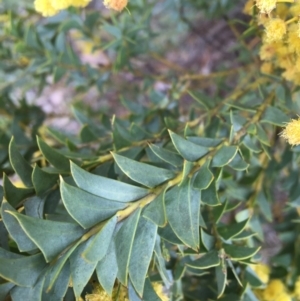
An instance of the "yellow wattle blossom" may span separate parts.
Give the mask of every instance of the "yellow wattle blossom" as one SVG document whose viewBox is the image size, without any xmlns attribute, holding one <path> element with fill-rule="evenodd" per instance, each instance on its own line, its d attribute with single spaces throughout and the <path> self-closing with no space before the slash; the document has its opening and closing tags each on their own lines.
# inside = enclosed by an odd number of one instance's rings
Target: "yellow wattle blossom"
<svg viewBox="0 0 300 301">
<path fill-rule="evenodd" d="M 262 283 L 267 284 L 269 281 L 270 268 L 267 265 L 259 263 L 260 264 L 251 265 L 252 270 L 255 271 L 256 274 Z"/>
<path fill-rule="evenodd" d="M 71 4 L 72 0 L 50 0 L 53 7 L 57 10 L 62 10 L 68 8 Z"/>
<path fill-rule="evenodd" d="M 120 12 L 121 11 L 127 6 L 128 2 L 128 0 L 104 0 L 103 4 L 108 8 L 111 9 L 115 10 Z"/>
<path fill-rule="evenodd" d="M 282 19 L 278 18 L 272 18 L 265 24 L 266 42 L 271 43 L 269 42 L 274 42 L 281 41 L 283 37 L 286 33 L 286 25 L 284 21 Z"/>
<path fill-rule="evenodd" d="M 271 11 L 276 8 L 276 4 L 277 0 L 256 0 L 256 5 L 262 14 L 263 13 L 270 14 Z"/>
<path fill-rule="evenodd" d="M 291 119 L 293 120 L 286 124 L 285 128 L 280 134 L 280 136 L 284 138 L 289 144 L 294 145 L 299 145 L 300 143 L 300 118 L 296 119 Z"/>
<path fill-rule="evenodd" d="M 88 294 L 85 296 L 85 300 L 88 301 L 108 301 L 115 300 L 117 296 L 119 301 L 129 301 L 128 296 L 128 292 L 126 287 L 122 286 L 121 286 L 119 290 L 117 287 L 113 289 L 112 296 L 108 295 L 99 284 L 93 284 L 93 290 L 92 294 Z M 154 289 L 156 293 L 162 301 L 168 301 L 170 300 L 163 290 L 163 286 L 159 283 L 157 282 L 153 282 L 155 283 L 152 283 Z"/>
<path fill-rule="evenodd" d="M 300 300 L 300 277 L 298 277 L 296 283 L 295 281 L 294 296 L 298 299 L 296 300 Z"/>
<path fill-rule="evenodd" d="M 284 284 L 281 280 L 277 279 L 273 279 L 275 280 L 271 280 L 266 288 L 266 289 L 263 290 L 262 293 L 263 300 L 268 301 L 290 301 L 292 300 L 288 293 L 287 294 L 286 289 Z"/>
<path fill-rule="evenodd" d="M 58 10 L 53 7 L 51 0 L 35 0 L 34 4 L 35 8 L 36 11 L 40 13 L 45 17 L 48 17 L 53 16 L 59 12 Z"/>
</svg>

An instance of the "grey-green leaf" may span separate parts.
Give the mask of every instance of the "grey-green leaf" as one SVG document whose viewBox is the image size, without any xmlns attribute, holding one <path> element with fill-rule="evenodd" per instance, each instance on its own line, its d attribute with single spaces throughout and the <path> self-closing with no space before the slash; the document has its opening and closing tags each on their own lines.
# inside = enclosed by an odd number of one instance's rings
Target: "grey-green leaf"
<svg viewBox="0 0 300 301">
<path fill-rule="evenodd" d="M 209 161 L 206 161 L 205 164 L 204 163 L 196 174 L 194 178 L 193 185 L 193 187 L 200 190 L 207 189 L 213 180 L 214 179 L 214 175 L 212 173 L 209 168 Z"/>
<path fill-rule="evenodd" d="M 20 257 L 22 258 L 13 258 L 9 259 L 0 257 L 0 276 L 9 281 L 17 285 L 21 286 L 30 287 L 35 284 L 46 265 L 46 263 L 41 253 L 35 255 Z"/>
<path fill-rule="evenodd" d="M 244 230 L 248 223 L 249 219 L 247 219 L 241 222 L 228 225 L 220 227 L 217 228 L 218 233 L 226 240 L 228 240 L 236 236 L 242 232 Z"/>
<path fill-rule="evenodd" d="M 31 180 L 31 176 L 33 168 L 31 166 L 24 158 L 20 153 L 17 147 L 15 142 L 14 137 L 12 137 L 9 146 L 9 152 L 10 162 L 14 170 L 19 176 L 22 181 L 25 185 L 27 187 L 32 187 L 33 185 Z"/>
<path fill-rule="evenodd" d="M 92 275 L 92 274 L 96 267 L 97 263 L 98 262 L 88 262 L 86 261 L 82 258 L 82 254 L 90 244 L 89 240 L 78 246 L 77 248 L 72 254 L 69 259 L 70 263 L 71 275 L 73 286 L 73 288 L 76 298 L 80 299 L 79 298 L 84 288 Z"/>
<path fill-rule="evenodd" d="M 198 145 L 205 147 L 215 147 L 219 145 L 222 141 L 222 139 L 212 138 L 205 137 L 193 136 L 188 136 L 187 139 L 192 142 Z"/>
<path fill-rule="evenodd" d="M 12 282 L 5 282 L 7 283 L 0 284 L 0 300 L 6 300 L 6 298 L 11 289 L 15 286 Z"/>
<path fill-rule="evenodd" d="M 4 222 L 5 226 L 9 233 L 16 243 L 20 251 L 23 252 L 32 251 L 32 250 L 36 249 L 36 246 L 24 231 L 17 220 L 10 214 L 4 211 L 18 212 L 4 199 L 2 203 L 1 210 L 1 215 Z"/>
<path fill-rule="evenodd" d="M 199 159 L 208 153 L 208 148 L 198 145 L 181 137 L 173 132 L 169 131 L 170 136 L 175 147 L 180 154 L 187 160 L 192 162 L 195 161 Z"/>
<path fill-rule="evenodd" d="M 142 296 L 144 289 L 144 284 L 147 273 L 152 256 L 153 251 L 156 239 L 157 229 L 157 225 L 156 225 L 147 219 L 140 217 L 137 228 L 133 244 L 132 251 L 130 259 L 129 268 L 129 275 L 132 283 L 139 295 Z"/>
<path fill-rule="evenodd" d="M 16 218 L 23 229 L 28 236 L 38 247 L 44 255 L 47 262 L 50 262 L 72 243 L 78 239 L 84 234 L 84 230 L 80 226 L 76 224 L 63 222 L 57 222 L 29 217 L 12 211 L 7 211 Z"/>
<path fill-rule="evenodd" d="M 112 238 L 118 219 L 117 216 L 113 216 L 111 219 L 106 222 L 106 223 L 97 234 L 90 238 L 90 243 L 86 248 L 82 254 L 83 258 L 90 262 L 97 262 L 101 260 L 106 254 Z"/>
<path fill-rule="evenodd" d="M 162 254 L 160 244 L 160 238 L 161 237 L 157 236 L 154 249 L 155 259 L 156 257 L 157 268 L 161 277 L 163 281 L 166 285 L 170 285 L 172 282 L 172 280 L 166 268 L 165 260 Z"/>
<path fill-rule="evenodd" d="M 215 167 L 222 167 L 228 164 L 232 161 L 236 154 L 238 150 L 238 147 L 234 146 L 222 146 L 217 152 L 213 158 L 212 162 L 212 166 Z"/>
<path fill-rule="evenodd" d="M 254 248 L 256 247 L 246 247 L 242 246 L 234 245 L 223 244 L 223 247 L 226 254 L 233 260 L 242 260 L 247 259 L 253 256 L 259 251 L 260 247 Z"/>
<path fill-rule="evenodd" d="M 198 269 L 205 269 L 210 268 L 216 266 L 220 264 L 220 259 L 217 251 L 216 250 L 212 250 L 205 254 L 201 257 L 198 259 L 193 261 L 191 260 L 186 263 L 187 266 Z"/>
<path fill-rule="evenodd" d="M 116 251 L 118 267 L 118 278 L 122 284 L 127 285 L 127 281 L 128 271 L 130 260 L 133 248 L 133 244 L 136 231 L 141 212 L 141 209 L 139 208 L 130 216 L 126 219 L 118 232 L 115 237 Z"/>
<path fill-rule="evenodd" d="M 44 277 L 40 277 L 37 283 L 32 287 L 24 287 L 16 286 L 11 292 L 11 296 L 13 301 L 21 301 L 25 300 L 36 301 L 41 301 L 42 299 L 42 291 L 45 279 Z"/>
<path fill-rule="evenodd" d="M 44 171 L 37 165 L 35 165 L 32 175 L 32 179 L 33 185 L 36 191 L 37 195 L 41 195 L 46 192 L 50 189 L 57 183 L 58 179 L 58 175 L 56 174 L 51 174 Z"/>
<path fill-rule="evenodd" d="M 42 301 L 51 301 L 55 300 L 57 301 L 61 301 L 65 300 L 64 297 L 67 291 L 70 280 L 70 265 L 67 260 L 70 254 L 74 251 L 75 247 L 71 249 L 56 261 L 56 262 L 52 268 L 48 269 L 45 279 L 44 289 L 42 295 Z"/>
<path fill-rule="evenodd" d="M 217 286 L 218 298 L 222 295 L 225 289 L 227 280 L 227 269 L 225 263 L 224 266 L 220 263 L 215 269 L 216 273 Z"/>
<path fill-rule="evenodd" d="M 238 153 L 237 153 L 233 160 L 228 164 L 228 166 L 235 170 L 240 171 L 246 170 L 249 166 L 249 164 L 244 161 Z"/>
<path fill-rule="evenodd" d="M 35 193 L 33 188 L 18 188 L 14 186 L 6 175 L 4 173 L 3 180 L 4 195 L 7 201 L 14 207 L 16 207 L 21 201 Z"/>
<path fill-rule="evenodd" d="M 207 189 L 201 190 L 201 199 L 202 203 L 204 203 L 210 206 L 217 206 L 221 204 L 219 200 L 218 194 L 216 188 L 216 182 L 214 179 L 213 181 Z"/>
<path fill-rule="evenodd" d="M 175 177 L 175 173 L 172 171 L 166 169 L 160 168 L 147 164 L 136 161 L 114 153 L 113 155 L 115 160 L 117 164 L 126 175 L 134 181 L 143 185 L 147 187 L 152 188 L 162 183 Z"/>
<path fill-rule="evenodd" d="M 125 203 L 117 202 L 100 197 L 89 193 L 79 188 L 70 185 L 61 179 L 61 185 L 60 187 L 62 200 L 68 212 L 72 217 L 75 220 L 85 229 L 90 227 L 96 224 L 109 218 L 113 215 L 118 211 L 125 208 L 128 205 Z"/>
<path fill-rule="evenodd" d="M 64 171 L 70 171 L 70 164 L 68 159 L 63 155 L 53 148 L 46 144 L 43 140 L 38 137 L 37 138 L 37 142 L 40 150 L 49 163 L 59 170 Z"/>
<path fill-rule="evenodd" d="M 160 158 L 164 161 L 174 166 L 175 167 L 181 166 L 183 162 L 183 159 L 177 154 L 168 150 L 153 144 L 150 144 L 149 146 L 154 153 Z"/>
<path fill-rule="evenodd" d="M 111 240 L 107 253 L 97 265 L 96 270 L 97 276 L 100 283 L 104 290 L 110 295 L 112 294 L 113 287 L 115 282 L 118 270 L 118 266 L 117 262 L 115 244 L 114 240 Z"/>
<path fill-rule="evenodd" d="M 192 188 L 190 180 L 186 180 L 180 187 L 176 186 L 166 193 L 165 197 L 165 201 L 167 218 L 173 230 L 181 241 L 192 248 L 197 249 L 199 245 L 199 222 L 200 200 L 200 191 Z"/>
<path fill-rule="evenodd" d="M 265 111 L 263 116 L 261 120 L 261 123 L 269 123 L 278 126 L 283 126 L 284 124 L 285 123 L 289 121 L 289 120 L 288 116 L 279 109 L 275 107 L 271 106 L 269 106 Z"/>
<path fill-rule="evenodd" d="M 75 164 L 71 162 L 71 169 L 72 175 L 76 183 L 80 188 L 98 196 L 108 199 L 120 202 L 131 202 L 146 196 L 149 192 L 148 190 L 143 188 L 131 185 L 115 180 L 92 174 L 82 169 Z"/>
<path fill-rule="evenodd" d="M 215 242 L 215 237 L 207 233 L 201 228 L 201 239 L 203 244 L 208 251 L 213 249 Z"/>
<path fill-rule="evenodd" d="M 143 211 L 143 216 L 148 219 L 150 220 L 160 227 L 164 227 L 165 226 L 167 222 L 166 217 L 164 198 L 165 193 L 163 192 L 158 195 L 151 203 L 147 205 Z"/>
</svg>

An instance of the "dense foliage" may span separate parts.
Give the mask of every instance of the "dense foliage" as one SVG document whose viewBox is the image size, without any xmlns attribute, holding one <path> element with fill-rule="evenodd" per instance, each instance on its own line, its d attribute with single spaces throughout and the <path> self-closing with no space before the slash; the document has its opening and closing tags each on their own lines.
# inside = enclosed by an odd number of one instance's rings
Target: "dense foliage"
<svg viewBox="0 0 300 301">
<path fill-rule="evenodd" d="M 290 70 L 288 64 L 281 66 L 279 61 L 284 59 L 295 68 L 298 55 L 289 45 L 290 35 L 295 33 L 296 23 L 290 26 L 291 33 L 282 31 L 282 24 L 300 4 L 284 3 L 286 14 L 276 15 L 276 1 L 248 1 L 245 12 L 251 15 L 235 18 L 236 10 L 242 11 L 245 3 L 241 1 L 170 0 L 160 1 L 130 0 L 126 9 L 119 13 L 97 8 L 98 2 L 83 8 L 89 1 L 66 2 L 65 6 L 53 6 L 52 18 L 45 18 L 35 11 L 32 1 L 1 0 L 0 7 L 0 166 L 3 176 L 0 188 L 0 301 L 117 300 L 144 301 L 167 300 L 214 300 L 271 301 L 300 300 L 299 223 L 300 190 L 299 175 L 299 146 L 292 147 L 279 135 L 286 126 L 282 136 L 296 146 L 300 141 L 300 129 L 296 115 L 299 110 L 299 74 L 296 68 L 291 79 L 283 74 Z M 235 61 L 220 61 L 207 75 L 174 61 L 184 38 L 196 30 L 199 19 L 225 20 L 236 39 L 234 46 Z M 37 105 L 41 95 L 47 100 L 58 85 L 70 90 L 72 101 L 68 100 L 64 114 L 72 121 L 76 120 L 75 128 L 61 128 L 50 119 L 61 112 L 57 106 L 50 115 L 45 113 L 45 104 Z M 279 55 L 276 51 L 268 58 L 269 69 L 258 60 L 266 46 L 289 50 Z M 273 13 L 281 30 L 277 41 L 264 35 L 270 31 Z M 83 56 L 96 54 L 104 58 L 100 63 L 86 62 Z M 261 6 L 266 2 L 273 5 L 271 9 Z M 111 1 L 106 1 L 106 6 L 113 8 Z M 91 90 L 93 101 L 89 101 Z"/>
</svg>

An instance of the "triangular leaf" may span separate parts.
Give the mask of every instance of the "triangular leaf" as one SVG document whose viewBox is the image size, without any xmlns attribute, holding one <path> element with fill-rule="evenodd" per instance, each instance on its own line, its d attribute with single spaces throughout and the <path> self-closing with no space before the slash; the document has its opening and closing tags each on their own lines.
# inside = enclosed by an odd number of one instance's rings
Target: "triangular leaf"
<svg viewBox="0 0 300 301">
<path fill-rule="evenodd" d="M 98 279 L 101 285 L 106 292 L 110 295 L 112 294 L 113 287 L 115 282 L 118 270 L 118 266 L 117 262 L 115 244 L 114 240 L 111 240 L 111 242 L 108 248 L 108 250 L 106 254 L 98 264 L 96 268 L 96 271 Z"/>
<path fill-rule="evenodd" d="M 150 144 L 149 146 L 154 153 L 160 158 L 164 161 L 174 166 L 174 167 L 178 167 L 182 165 L 183 161 L 183 159 L 177 154 L 166 149 L 153 144 Z"/>
<path fill-rule="evenodd" d="M 207 189 L 201 190 L 201 199 L 202 203 L 204 203 L 210 206 L 216 206 L 221 205 L 216 188 L 216 182 L 214 179 L 213 181 Z"/>
<path fill-rule="evenodd" d="M 117 211 L 125 208 L 127 204 L 113 201 L 96 196 L 78 188 L 70 185 L 61 179 L 61 185 L 60 187 L 62 200 L 68 212 L 72 217 L 75 220 L 85 229 L 91 227 L 96 224 L 109 218 L 117 212 Z"/>
<path fill-rule="evenodd" d="M 217 228 L 217 230 L 220 236 L 221 236 L 226 240 L 228 240 L 236 236 L 242 232 L 246 226 L 249 220 L 250 219 L 246 219 L 246 220 L 241 222 L 224 226 L 220 227 Z"/>
<path fill-rule="evenodd" d="M 193 162 L 199 159 L 209 152 L 208 148 L 201 146 L 189 141 L 170 131 L 169 132 L 170 136 L 175 147 L 180 154 L 187 160 Z"/>
<path fill-rule="evenodd" d="M 216 250 L 212 250 L 205 254 L 203 256 L 196 260 L 192 261 L 191 260 L 186 263 L 187 266 L 198 269 L 205 269 L 210 268 L 216 266 L 220 264 L 220 258 L 218 253 Z"/>
<path fill-rule="evenodd" d="M 50 189 L 57 183 L 58 179 L 58 175 L 56 174 L 51 174 L 44 171 L 37 165 L 35 165 L 32 175 L 32 179 L 33 185 L 36 191 L 37 195 L 41 195 L 46 192 Z"/>
<path fill-rule="evenodd" d="M 73 163 L 71 161 L 71 169 L 72 175 L 76 183 L 80 188 L 98 196 L 108 199 L 120 202 L 131 202 L 146 196 L 149 192 L 148 190 L 143 188 L 131 185 L 115 180 L 92 174 L 82 169 Z"/>
<path fill-rule="evenodd" d="M 158 235 L 155 244 L 154 250 L 156 262 L 157 263 L 156 265 L 160 275 L 164 283 L 168 286 L 172 283 L 172 281 L 171 277 L 166 268 L 166 265 L 165 260 L 162 254 L 160 244 L 160 238 Z"/>
<path fill-rule="evenodd" d="M 59 170 L 64 171 L 70 171 L 70 164 L 68 159 L 63 155 L 53 148 L 46 144 L 43 140 L 38 137 L 37 138 L 37 142 L 40 150 L 49 163 Z"/>
<path fill-rule="evenodd" d="M 175 245 L 183 245 L 183 243 L 174 232 L 174 231 L 171 227 L 169 223 L 167 223 L 167 225 L 162 228 L 159 228 L 158 231 L 159 234 L 161 238 L 162 238 L 166 241 L 167 241 Z"/>
<path fill-rule="evenodd" d="M 12 137 L 9 146 L 9 152 L 10 162 L 14 170 L 19 176 L 23 183 L 28 187 L 32 187 L 33 185 L 31 180 L 31 176 L 33 168 L 31 166 L 23 157 L 20 153 L 17 147 L 15 142 L 14 137 Z"/>
<path fill-rule="evenodd" d="M 152 284 L 149 278 L 146 278 L 145 282 L 145 286 L 143 296 L 143 300 L 148 301 L 162 301 L 162 300 L 158 294 L 159 291 L 153 288 Z M 165 295 L 164 298 L 165 300 L 169 299 L 167 295 Z M 160 284 L 159 285 L 162 289 L 162 285 Z"/>
<path fill-rule="evenodd" d="M 232 161 L 236 154 L 238 150 L 239 149 L 235 146 L 222 146 L 217 152 L 213 158 L 212 162 L 212 166 L 215 167 L 222 167 L 228 164 Z"/>
<path fill-rule="evenodd" d="M 83 258 L 90 262 L 97 262 L 101 260 L 106 254 L 112 238 L 118 219 L 118 218 L 119 217 L 115 216 L 106 222 L 106 223 L 97 234 L 90 238 L 90 242 L 82 254 Z"/>
<path fill-rule="evenodd" d="M 127 279 L 129 264 L 133 248 L 133 244 L 135 235 L 137 228 L 138 222 L 140 217 L 141 209 L 139 208 L 130 216 L 126 219 L 118 232 L 115 237 L 116 250 L 118 266 L 118 278 L 122 284 L 127 285 Z"/>
<path fill-rule="evenodd" d="M 176 186 L 166 193 L 165 198 L 166 210 L 167 218 L 172 228 L 178 237 L 183 243 L 192 248 L 197 249 L 199 245 L 199 222 L 200 200 L 200 192 L 196 190 L 191 187 L 191 181 L 187 180 L 180 187 Z"/>
<path fill-rule="evenodd" d="M 222 139 L 212 138 L 204 137 L 194 136 L 191 136 L 187 137 L 188 140 L 198 145 L 205 147 L 215 147 L 219 145 L 222 141 Z"/>
<path fill-rule="evenodd" d="M 207 189 L 213 180 L 214 179 L 214 175 L 212 173 L 209 168 L 209 161 L 206 161 L 205 164 L 204 163 L 196 174 L 194 178 L 193 185 L 193 187 L 200 190 L 205 189 Z"/>
<path fill-rule="evenodd" d="M 16 218 L 23 229 L 28 236 L 38 247 L 44 255 L 47 262 L 51 261 L 62 252 L 66 248 L 72 243 L 78 239 L 84 234 L 84 230 L 76 224 L 69 223 L 63 222 L 56 222 L 48 220 L 45 220 L 29 217 L 15 212 L 7 211 Z"/>
<path fill-rule="evenodd" d="M 42 295 L 42 301 L 52 301 L 56 300 L 59 301 L 63 301 L 70 281 L 70 265 L 67 260 L 76 247 L 74 247 L 70 250 L 60 258 L 58 260 L 52 268 L 48 272 L 45 279 L 44 289 Z"/>
<path fill-rule="evenodd" d="M 17 285 L 21 286 L 30 287 L 35 284 L 46 265 L 46 263 L 41 253 L 29 256 L 24 256 L 20 258 L 13 258 L 9 259 L 0 257 L 0 276 L 9 281 Z"/>
<path fill-rule="evenodd" d="M 78 246 L 77 248 L 72 254 L 69 259 L 70 263 L 71 275 L 73 286 L 73 288 L 76 298 L 79 298 L 83 290 L 90 278 L 97 264 L 97 262 L 89 262 L 85 261 L 82 257 L 82 254 L 86 249 L 89 245 L 91 241 L 89 240 Z"/>
<path fill-rule="evenodd" d="M 270 123 L 270 124 L 282 127 L 285 123 L 289 121 L 289 119 L 287 115 L 281 110 L 278 108 L 272 106 L 268 106 L 264 112 L 263 117 L 262 115 L 261 123 Z"/>
<path fill-rule="evenodd" d="M 156 239 L 157 229 L 156 225 L 150 221 L 142 217 L 140 217 L 137 228 L 133 244 L 131 258 L 130 256 L 129 271 L 130 278 L 136 290 L 140 296 L 143 296 L 144 284 L 148 269 L 152 256 L 153 251 Z"/>
<path fill-rule="evenodd" d="M 259 251 L 260 247 L 246 247 L 242 246 L 234 245 L 223 244 L 223 247 L 226 254 L 233 260 L 242 260 L 247 259 L 253 256 Z"/>
<path fill-rule="evenodd" d="M 225 289 L 227 280 L 227 269 L 225 264 L 220 263 L 215 269 L 216 273 L 217 286 L 217 290 L 218 298 L 222 295 Z"/>
<path fill-rule="evenodd" d="M 14 207 L 16 207 L 22 201 L 26 198 L 30 196 L 34 193 L 34 189 L 32 188 L 18 188 L 14 186 L 6 175 L 4 173 L 3 180 L 4 195 L 7 201 Z"/>
<path fill-rule="evenodd" d="M 5 300 L 8 298 L 6 298 L 11 289 L 16 285 L 13 284 L 15 283 L 8 282 L 0 284 L 0 300 Z"/>
<path fill-rule="evenodd" d="M 25 252 L 35 250 L 37 247 L 27 235 L 20 225 L 18 221 L 10 214 L 4 211 L 18 212 L 4 199 L 2 203 L 1 210 L 1 215 L 5 225 L 11 237 L 13 238 L 21 252 Z"/>
<path fill-rule="evenodd" d="M 119 155 L 114 153 L 113 155 L 115 160 L 117 164 L 126 175 L 130 178 L 136 182 L 146 186 L 147 187 L 152 188 L 174 177 L 175 177 L 175 173 L 171 171 L 166 169 L 160 168 L 147 164 L 139 162 Z"/>
<path fill-rule="evenodd" d="M 207 250 L 212 250 L 215 244 L 215 237 L 208 234 L 201 228 L 201 239 L 204 246 Z"/>
<path fill-rule="evenodd" d="M 24 287 L 16 286 L 11 292 L 11 294 L 12 300 L 17 301 L 29 300 L 32 301 L 41 301 L 42 299 L 42 291 L 45 279 L 44 277 L 40 277 L 37 283 L 32 287 Z"/>
<path fill-rule="evenodd" d="M 158 196 L 148 205 L 147 205 L 143 211 L 143 216 L 156 224 L 160 227 L 161 227 L 165 226 L 167 222 L 164 202 L 164 198 L 165 192 L 158 194 Z"/>
</svg>

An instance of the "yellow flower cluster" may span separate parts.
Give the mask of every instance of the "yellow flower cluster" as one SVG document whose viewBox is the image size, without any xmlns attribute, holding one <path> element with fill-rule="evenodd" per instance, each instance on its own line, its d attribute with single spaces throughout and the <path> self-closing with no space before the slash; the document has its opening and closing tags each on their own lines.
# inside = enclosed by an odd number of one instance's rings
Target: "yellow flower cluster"
<svg viewBox="0 0 300 301">
<path fill-rule="evenodd" d="M 263 25 L 264 31 L 260 53 L 260 57 L 263 62 L 261 68 L 261 72 L 268 74 L 271 74 L 277 71 L 287 80 L 293 82 L 298 85 L 300 82 L 300 25 L 299 21 L 300 11 L 300 3 L 289 0 L 283 0 L 279 1 L 271 0 L 249 0 L 244 9 L 244 13 L 252 14 L 255 3 L 260 12 L 261 13 L 254 17 L 259 25 Z"/>
<path fill-rule="evenodd" d="M 34 4 L 37 12 L 41 13 L 44 17 L 48 17 L 52 16 L 56 14 L 61 10 L 65 9 L 71 6 L 78 7 L 84 7 L 88 5 L 91 0 L 35 0 Z"/>
<path fill-rule="evenodd" d="M 287 291 L 285 286 L 281 280 L 277 279 L 272 279 L 268 284 L 266 288 L 259 293 L 258 294 L 261 300 L 268 301 L 292 301 L 292 297 Z"/>
<path fill-rule="evenodd" d="M 277 0 L 257 0 L 256 3 L 257 6 L 261 13 L 265 13 L 269 14 L 276 6 Z"/>
<path fill-rule="evenodd" d="M 44 17 L 48 17 L 52 16 L 56 14 L 61 10 L 63 10 L 71 6 L 78 7 L 84 7 L 88 5 L 91 0 L 35 0 L 34 5 L 37 12 L 41 13 Z M 128 2 L 128 0 L 104 0 L 104 4 L 107 8 L 112 9 L 113 9 L 120 12 L 121 11 L 127 6 Z"/>
<path fill-rule="evenodd" d="M 121 286 L 120 290 L 117 288 L 114 289 L 111 296 L 108 295 L 99 284 L 95 284 L 94 287 L 93 292 L 92 294 L 88 294 L 85 296 L 85 300 L 88 301 L 108 301 L 115 300 L 118 296 L 118 300 L 127 301 L 129 301 L 127 293 L 127 288 L 123 286 Z M 168 301 L 170 300 L 163 290 L 163 286 L 159 283 L 158 282 L 154 282 L 153 284 L 152 282 L 153 288 L 159 297 L 162 301 Z"/>
<path fill-rule="evenodd" d="M 254 271 L 258 277 L 266 286 L 262 289 L 256 289 L 255 294 L 260 301 L 300 301 L 300 277 L 296 280 L 294 291 L 292 292 L 288 291 L 287 287 L 285 286 L 284 282 L 279 279 L 275 279 L 269 280 L 270 269 L 267 265 L 261 264 L 251 265 L 252 270 Z"/>
<path fill-rule="evenodd" d="M 281 133 L 280 135 L 285 139 L 292 145 L 299 145 L 300 143 L 300 118 L 296 119 L 298 120 L 293 119 L 293 120 L 286 124 L 285 128 Z"/>
</svg>

